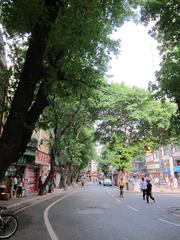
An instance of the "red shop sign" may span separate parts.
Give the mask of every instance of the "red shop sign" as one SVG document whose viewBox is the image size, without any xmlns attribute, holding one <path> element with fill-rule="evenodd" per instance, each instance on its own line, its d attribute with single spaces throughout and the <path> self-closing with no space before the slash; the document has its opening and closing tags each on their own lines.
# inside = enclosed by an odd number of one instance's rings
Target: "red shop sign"
<svg viewBox="0 0 180 240">
<path fill-rule="evenodd" d="M 49 166 L 50 162 L 50 155 L 46 154 L 46 153 L 39 151 L 36 152 L 35 163 L 44 164 L 48 164 Z"/>
</svg>

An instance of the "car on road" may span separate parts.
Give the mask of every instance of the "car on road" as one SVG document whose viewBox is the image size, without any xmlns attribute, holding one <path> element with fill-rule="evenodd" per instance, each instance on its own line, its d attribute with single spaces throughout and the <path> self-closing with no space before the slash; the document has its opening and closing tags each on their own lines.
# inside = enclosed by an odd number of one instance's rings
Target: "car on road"
<svg viewBox="0 0 180 240">
<path fill-rule="evenodd" d="M 105 186 L 112 186 L 112 182 L 111 179 L 104 179 L 103 184 Z"/>
</svg>

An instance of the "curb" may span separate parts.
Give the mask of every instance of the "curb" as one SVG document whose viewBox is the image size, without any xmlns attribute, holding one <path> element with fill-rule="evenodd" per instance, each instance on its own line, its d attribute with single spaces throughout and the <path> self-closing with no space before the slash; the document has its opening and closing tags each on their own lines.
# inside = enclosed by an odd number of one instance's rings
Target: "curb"
<svg viewBox="0 0 180 240">
<path fill-rule="evenodd" d="M 53 193 L 48 194 L 40 196 L 38 194 L 37 196 L 30 199 L 26 199 L 13 204 L 11 204 L 7 206 L 5 207 L 7 207 L 7 211 L 11 211 L 15 213 L 17 211 L 25 207 L 30 206 L 35 203 L 39 203 L 50 199 L 56 197 L 60 194 L 68 191 L 68 190 L 70 191 L 74 189 L 74 188 L 70 186 L 67 190 L 62 189 L 58 189 Z"/>
<path fill-rule="evenodd" d="M 30 206 L 34 203 L 39 203 L 50 199 L 57 196 L 62 192 L 65 190 L 60 190 L 60 191 L 53 193 L 52 193 L 49 195 L 37 196 L 33 198 L 29 199 L 26 199 L 13 204 L 11 204 L 7 206 L 6 206 L 8 211 L 16 212 L 16 211 L 20 210 L 20 209 L 25 207 Z"/>
<path fill-rule="evenodd" d="M 48 200 L 59 195 L 59 193 L 55 195 L 54 193 L 53 195 L 46 197 L 48 196 L 44 197 L 40 197 L 42 196 L 36 198 L 30 199 L 20 202 L 7 206 L 7 210 L 10 211 L 15 212 L 20 209 L 25 207 L 30 206 L 34 203 L 36 203 Z"/>
</svg>

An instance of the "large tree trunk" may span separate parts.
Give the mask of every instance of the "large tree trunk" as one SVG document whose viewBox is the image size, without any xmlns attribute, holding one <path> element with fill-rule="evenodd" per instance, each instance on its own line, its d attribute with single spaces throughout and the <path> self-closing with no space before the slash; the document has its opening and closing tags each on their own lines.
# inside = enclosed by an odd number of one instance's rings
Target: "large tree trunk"
<svg viewBox="0 0 180 240">
<path fill-rule="evenodd" d="M 55 148 L 55 144 L 53 144 L 51 151 L 51 155 L 50 153 L 51 159 L 51 164 L 49 173 L 47 177 L 42 185 L 39 190 L 39 195 L 43 195 L 43 194 L 45 190 L 47 185 L 48 185 L 49 181 L 53 182 L 54 178 L 54 174 L 55 162 L 55 154 L 56 150 Z"/>
<path fill-rule="evenodd" d="M 34 93 L 37 85 L 41 80 L 41 76 L 43 68 L 43 60 L 47 45 L 49 33 L 50 33 L 52 26 L 56 19 L 58 12 L 58 0 L 52 0 L 50 1 L 46 0 L 45 5 L 48 11 L 48 25 L 46 21 L 43 25 L 41 20 L 35 27 L 32 33 L 24 65 L 18 86 L 14 96 L 9 115 L 0 140 L 0 180 L 2 179 L 8 167 L 13 163 L 17 162 L 20 156 L 23 154 L 32 134 L 35 124 L 43 110 L 47 105 L 46 97 L 43 90 L 43 85 L 42 83 L 35 100 L 34 98 Z"/>
<path fill-rule="evenodd" d="M 55 127 L 54 132 L 54 141 L 51 148 L 51 154 L 50 152 L 51 161 L 50 170 L 48 175 L 45 181 L 42 185 L 40 189 L 39 190 L 39 195 L 43 195 L 44 192 L 48 183 L 50 182 L 48 181 L 54 182 L 55 163 L 55 159 L 57 150 L 57 141 L 58 129 L 59 128 Z"/>
</svg>

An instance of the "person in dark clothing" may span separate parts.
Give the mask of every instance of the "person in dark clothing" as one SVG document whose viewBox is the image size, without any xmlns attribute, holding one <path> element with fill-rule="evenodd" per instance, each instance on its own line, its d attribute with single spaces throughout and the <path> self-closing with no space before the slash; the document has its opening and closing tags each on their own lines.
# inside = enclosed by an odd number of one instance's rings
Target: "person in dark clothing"
<svg viewBox="0 0 180 240">
<path fill-rule="evenodd" d="M 146 199 L 148 204 L 149 202 L 149 196 L 154 202 L 155 204 L 155 200 L 153 196 L 152 195 L 152 183 L 151 185 L 150 180 L 147 180 L 147 184 L 146 195 Z"/>
<path fill-rule="evenodd" d="M 50 178 L 48 182 L 48 193 L 51 193 L 52 192 L 53 182 L 51 178 Z"/>
<path fill-rule="evenodd" d="M 119 182 L 120 193 L 120 197 L 124 198 L 123 197 L 123 191 L 125 183 L 124 182 L 123 178 L 121 178 Z"/>
<path fill-rule="evenodd" d="M 38 182 L 38 189 L 40 189 L 42 185 L 42 177 L 40 175 Z"/>
</svg>

